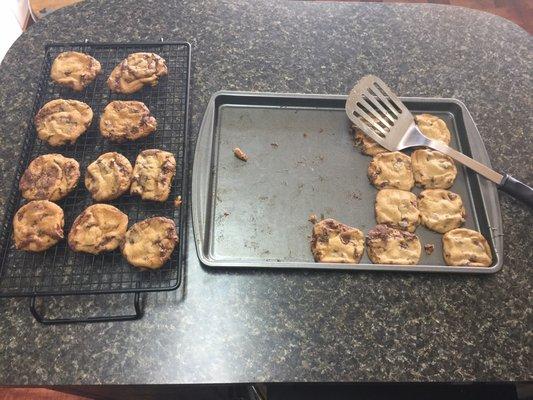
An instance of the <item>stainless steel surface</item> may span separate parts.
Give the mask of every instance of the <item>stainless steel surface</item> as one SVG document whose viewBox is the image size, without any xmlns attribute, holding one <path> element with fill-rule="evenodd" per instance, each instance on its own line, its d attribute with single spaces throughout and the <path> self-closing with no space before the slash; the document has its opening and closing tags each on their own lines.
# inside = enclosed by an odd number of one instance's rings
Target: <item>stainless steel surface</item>
<svg viewBox="0 0 533 400">
<path fill-rule="evenodd" d="M 367 232 L 375 225 L 374 206 L 376 190 L 367 180 L 367 166 L 371 159 L 354 148 L 345 109 L 346 96 L 231 92 L 219 92 L 210 99 L 199 134 L 194 161 L 192 197 L 193 224 L 198 256 L 205 265 L 217 267 L 258 267 L 441 272 L 493 273 L 501 269 L 503 244 L 499 206 L 495 186 L 459 166 L 457 181 L 451 189 L 462 196 L 467 212 L 466 227 L 479 230 L 486 236 L 494 252 L 494 264 L 488 268 L 445 266 L 441 251 L 441 235 L 420 226 L 416 232 L 422 242 L 436 244 L 433 255 L 423 253 L 419 265 L 409 266 L 371 264 L 366 254 L 360 264 L 340 264 L 314 263 L 309 245 L 312 226 L 308 221 L 309 214 L 334 218 Z M 414 113 L 430 112 L 445 120 L 452 133 L 452 145 L 486 164 L 490 163 L 481 139 L 464 104 L 452 99 L 402 98 Z M 233 147 L 240 147 L 249 155 L 248 163 L 233 156 Z"/>
<path fill-rule="evenodd" d="M 401 101 L 380 78 L 372 75 L 367 75 L 360 80 L 351 91 L 346 102 L 346 112 L 350 120 L 366 134 L 388 150 L 394 151 L 416 146 L 425 146 L 444 153 L 470 168 L 498 185 L 502 183 L 503 176 L 480 162 L 476 161 L 440 142 L 432 140 L 425 136 L 416 125 L 413 116 Z"/>
</svg>

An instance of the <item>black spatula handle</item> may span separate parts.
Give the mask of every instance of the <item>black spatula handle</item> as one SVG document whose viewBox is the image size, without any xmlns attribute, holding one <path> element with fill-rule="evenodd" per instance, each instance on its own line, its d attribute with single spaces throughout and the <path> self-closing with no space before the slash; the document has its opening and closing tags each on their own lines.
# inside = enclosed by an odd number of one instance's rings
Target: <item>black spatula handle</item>
<svg viewBox="0 0 533 400">
<path fill-rule="evenodd" d="M 532 188 L 509 175 L 506 174 L 498 187 L 502 191 L 507 193 L 515 198 L 520 200 L 533 209 L 533 188 Z"/>
</svg>

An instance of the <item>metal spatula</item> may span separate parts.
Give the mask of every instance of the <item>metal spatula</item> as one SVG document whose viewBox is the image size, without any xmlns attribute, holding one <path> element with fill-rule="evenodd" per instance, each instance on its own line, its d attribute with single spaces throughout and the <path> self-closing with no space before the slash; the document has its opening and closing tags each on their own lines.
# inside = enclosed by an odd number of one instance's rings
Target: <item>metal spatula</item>
<svg viewBox="0 0 533 400">
<path fill-rule="evenodd" d="M 350 120 L 367 135 L 388 150 L 395 151 L 416 146 L 423 146 L 431 148 L 447 155 L 470 168 L 484 177 L 495 183 L 499 189 L 522 201 L 530 207 L 533 207 L 533 189 L 507 174 L 503 175 L 478 162 L 438 141 L 432 140 L 425 136 L 416 125 L 413 116 L 398 98 L 381 79 L 372 75 L 367 75 L 361 79 L 351 91 L 346 102 L 346 111 Z"/>
</svg>

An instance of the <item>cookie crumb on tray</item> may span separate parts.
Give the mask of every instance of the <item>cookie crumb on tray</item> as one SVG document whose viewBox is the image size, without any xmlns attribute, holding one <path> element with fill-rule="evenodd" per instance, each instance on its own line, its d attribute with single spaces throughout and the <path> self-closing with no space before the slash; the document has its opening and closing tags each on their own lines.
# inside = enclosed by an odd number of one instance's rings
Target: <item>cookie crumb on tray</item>
<svg viewBox="0 0 533 400">
<path fill-rule="evenodd" d="M 234 155 L 239 159 L 246 162 L 248 159 L 248 157 L 246 153 L 239 148 L 237 147 L 233 149 Z"/>
<path fill-rule="evenodd" d="M 431 255 L 433 253 L 435 246 L 434 244 L 426 244 L 424 245 L 424 249 L 426 253 L 426 254 Z"/>
</svg>

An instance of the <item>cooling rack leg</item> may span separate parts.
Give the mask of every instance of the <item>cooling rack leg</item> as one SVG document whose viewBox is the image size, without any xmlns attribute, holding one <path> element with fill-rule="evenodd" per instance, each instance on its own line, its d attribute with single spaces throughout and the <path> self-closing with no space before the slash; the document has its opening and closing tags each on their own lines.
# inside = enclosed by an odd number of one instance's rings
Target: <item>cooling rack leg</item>
<svg viewBox="0 0 533 400">
<path fill-rule="evenodd" d="M 105 316 L 97 316 L 73 318 L 52 318 L 54 319 L 47 318 L 36 309 L 36 300 L 37 296 L 30 297 L 30 311 L 37 321 L 43 324 L 59 324 L 82 323 L 108 322 L 113 321 L 127 321 L 140 319 L 143 315 L 143 311 L 140 299 L 142 295 L 137 291 L 134 295 L 134 304 L 135 314 Z"/>
</svg>

